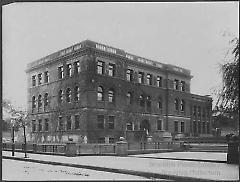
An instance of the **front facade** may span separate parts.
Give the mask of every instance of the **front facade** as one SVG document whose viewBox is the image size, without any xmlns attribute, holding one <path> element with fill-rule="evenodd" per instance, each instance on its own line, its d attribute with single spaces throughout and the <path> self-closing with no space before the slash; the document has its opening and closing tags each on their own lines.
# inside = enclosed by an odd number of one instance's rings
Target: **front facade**
<svg viewBox="0 0 240 182">
<path fill-rule="evenodd" d="M 121 136 L 125 137 L 128 141 L 136 141 L 143 140 L 146 135 L 151 136 L 156 141 L 161 140 L 170 135 L 174 138 L 181 136 L 206 136 L 210 134 L 211 126 L 211 119 L 212 101 L 211 97 L 195 95 L 190 92 L 190 82 L 192 77 L 190 71 L 176 66 L 161 63 L 127 53 L 125 51 L 91 41 L 87 40 L 52 54 L 46 57 L 29 64 L 26 71 L 28 76 L 28 106 L 29 118 L 32 122 L 32 129 L 31 136 L 33 142 L 66 142 L 70 136 L 75 142 L 100 143 L 111 143 L 117 141 Z"/>
</svg>

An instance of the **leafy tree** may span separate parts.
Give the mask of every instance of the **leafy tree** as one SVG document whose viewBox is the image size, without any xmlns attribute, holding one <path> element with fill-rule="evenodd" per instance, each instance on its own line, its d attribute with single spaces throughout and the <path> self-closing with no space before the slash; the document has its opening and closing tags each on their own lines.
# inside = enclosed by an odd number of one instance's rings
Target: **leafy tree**
<svg viewBox="0 0 240 182">
<path fill-rule="evenodd" d="M 236 38 L 231 41 L 231 43 L 233 46 L 228 52 L 230 55 L 229 61 L 226 63 L 221 65 L 221 69 L 220 70 L 222 74 L 222 80 L 223 84 L 219 95 L 218 94 L 218 99 L 216 105 L 216 111 L 226 116 L 237 119 L 239 118 L 239 40 L 240 39 Z"/>
</svg>

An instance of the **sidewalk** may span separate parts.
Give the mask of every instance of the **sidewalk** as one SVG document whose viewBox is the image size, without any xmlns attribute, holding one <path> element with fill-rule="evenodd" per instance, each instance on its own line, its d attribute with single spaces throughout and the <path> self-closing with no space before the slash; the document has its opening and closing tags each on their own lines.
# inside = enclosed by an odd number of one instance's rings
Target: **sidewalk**
<svg viewBox="0 0 240 182">
<path fill-rule="evenodd" d="M 38 162 L 51 164 L 58 165 L 64 165 L 68 166 L 86 168 L 111 172 L 115 172 L 119 173 L 128 174 L 165 179 L 171 179 L 179 181 L 194 181 L 198 180 L 221 181 L 238 181 L 239 177 L 239 166 L 230 164 L 209 162 L 186 161 L 176 160 L 161 159 L 147 158 L 127 157 L 107 156 L 85 156 L 71 157 L 47 155 L 33 154 L 28 154 L 29 158 L 27 160 L 34 162 Z M 24 160 L 24 153 L 20 153 L 16 152 L 15 155 L 16 158 Z M 11 157 L 11 152 L 3 151 L 1 155 Z"/>
</svg>

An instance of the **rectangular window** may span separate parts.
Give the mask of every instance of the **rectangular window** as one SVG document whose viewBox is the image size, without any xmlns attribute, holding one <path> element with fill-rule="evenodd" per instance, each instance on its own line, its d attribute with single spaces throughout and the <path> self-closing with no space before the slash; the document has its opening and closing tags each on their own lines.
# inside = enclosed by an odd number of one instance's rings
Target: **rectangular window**
<svg viewBox="0 0 240 182">
<path fill-rule="evenodd" d="M 71 130 L 71 116 L 67 116 L 66 119 L 67 117 L 67 130 Z"/>
<path fill-rule="evenodd" d="M 64 73 L 63 66 L 59 66 L 58 69 L 58 78 L 61 79 L 64 77 Z"/>
<path fill-rule="evenodd" d="M 32 132 L 35 132 L 36 130 L 36 120 L 32 120 Z"/>
<path fill-rule="evenodd" d="M 109 129 L 114 129 L 114 123 L 115 117 L 113 116 L 109 116 Z"/>
<path fill-rule="evenodd" d="M 79 129 L 80 127 L 80 122 L 79 124 L 80 120 L 80 116 L 79 115 L 75 115 L 75 129 Z"/>
<path fill-rule="evenodd" d="M 151 74 L 147 74 L 147 85 L 152 85 L 152 75 Z"/>
<path fill-rule="evenodd" d="M 202 132 L 204 135 L 206 131 L 205 130 L 205 122 L 202 122 Z"/>
<path fill-rule="evenodd" d="M 104 129 L 104 115 L 98 115 L 97 117 L 98 125 L 99 130 L 100 129 Z"/>
<path fill-rule="evenodd" d="M 127 81 L 133 81 L 133 70 L 129 69 L 128 69 L 126 73 L 126 77 Z"/>
<path fill-rule="evenodd" d="M 143 72 L 139 72 L 138 75 L 138 83 L 139 83 L 143 84 L 144 82 L 144 73 Z"/>
<path fill-rule="evenodd" d="M 67 64 L 67 76 L 72 76 L 72 65 L 71 64 Z"/>
<path fill-rule="evenodd" d="M 108 75 L 114 77 L 115 75 L 115 64 L 109 63 L 109 70 Z"/>
<path fill-rule="evenodd" d="M 41 85 L 42 83 L 42 73 L 38 74 L 38 85 Z"/>
<path fill-rule="evenodd" d="M 39 128 L 38 126 L 38 131 L 42 131 L 42 120 L 40 119 L 38 120 Z"/>
<path fill-rule="evenodd" d="M 194 106 L 193 109 L 193 115 L 196 116 L 197 110 L 197 106 Z"/>
<path fill-rule="evenodd" d="M 181 91 L 185 91 L 185 81 L 181 81 Z"/>
<path fill-rule="evenodd" d="M 81 73 L 80 72 L 80 63 L 81 62 L 78 61 L 74 62 L 74 66 L 75 74 Z"/>
<path fill-rule="evenodd" d="M 202 116 L 201 115 L 201 108 L 202 107 L 198 106 L 198 117 Z"/>
<path fill-rule="evenodd" d="M 157 87 L 162 87 L 162 77 L 158 76 L 157 77 Z"/>
<path fill-rule="evenodd" d="M 45 120 L 45 131 L 48 131 L 49 129 L 49 119 L 47 117 Z"/>
<path fill-rule="evenodd" d="M 100 61 L 98 61 L 97 64 L 97 73 L 100 74 L 104 74 L 104 62 Z"/>
<path fill-rule="evenodd" d="M 185 123 L 183 122 L 181 122 L 181 133 L 184 133 L 185 129 Z"/>
<path fill-rule="evenodd" d="M 178 132 L 178 121 L 174 121 L 174 130 L 177 134 Z"/>
<path fill-rule="evenodd" d="M 36 86 L 36 75 L 33 75 L 32 78 L 32 86 Z"/>
<path fill-rule="evenodd" d="M 132 131 L 133 129 L 133 127 L 132 122 L 127 122 L 126 124 L 126 128 L 128 131 Z"/>
<path fill-rule="evenodd" d="M 206 122 L 207 130 L 207 134 L 211 133 L 210 132 L 210 123 L 208 122 Z"/>
<path fill-rule="evenodd" d="M 174 82 L 174 89 L 177 90 L 179 89 L 179 80 L 175 79 Z"/>
<path fill-rule="evenodd" d="M 64 130 L 64 126 L 63 119 L 62 117 L 59 117 L 59 131 L 63 131 Z"/>
<path fill-rule="evenodd" d="M 163 130 L 163 124 L 162 120 L 158 120 L 157 123 L 157 130 Z"/>
<path fill-rule="evenodd" d="M 198 122 L 198 132 L 200 135 L 201 131 L 201 122 Z"/>
<path fill-rule="evenodd" d="M 49 73 L 50 72 L 46 71 L 44 73 L 44 83 L 48 83 L 49 81 Z"/>
<path fill-rule="evenodd" d="M 109 139 L 109 143 L 114 143 L 114 138 L 110 137 Z"/>
</svg>

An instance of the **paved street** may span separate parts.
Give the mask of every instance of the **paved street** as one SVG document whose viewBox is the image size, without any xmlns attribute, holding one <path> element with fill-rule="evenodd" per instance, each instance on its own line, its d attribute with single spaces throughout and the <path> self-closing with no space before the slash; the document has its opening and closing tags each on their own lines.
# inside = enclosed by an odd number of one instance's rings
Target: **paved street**
<svg viewBox="0 0 240 182">
<path fill-rule="evenodd" d="M 113 169 L 119 169 L 123 171 L 131 171 L 140 172 L 153 173 L 172 176 L 196 178 L 200 179 L 217 180 L 227 181 L 230 180 L 239 180 L 239 172 L 238 174 L 239 166 L 237 165 L 233 165 L 224 163 L 204 162 L 189 161 L 173 160 L 164 159 L 146 158 L 128 157 L 106 156 L 85 156 L 71 157 L 46 155 L 34 154 L 28 154 L 30 160 L 31 159 L 45 161 L 58 162 L 63 163 L 80 165 L 93 166 L 104 168 Z M 3 151 L 3 156 L 11 156 L 11 152 Z M 16 153 L 16 157 L 22 158 L 24 157 L 24 153 Z M 181 155 L 192 155 L 195 153 L 184 152 L 186 153 L 181 153 Z M 203 156 L 213 155 L 210 153 L 202 154 L 202 158 L 206 158 Z M 171 155 L 175 155 L 172 152 Z M 180 155 L 177 152 L 176 155 Z"/>
</svg>

